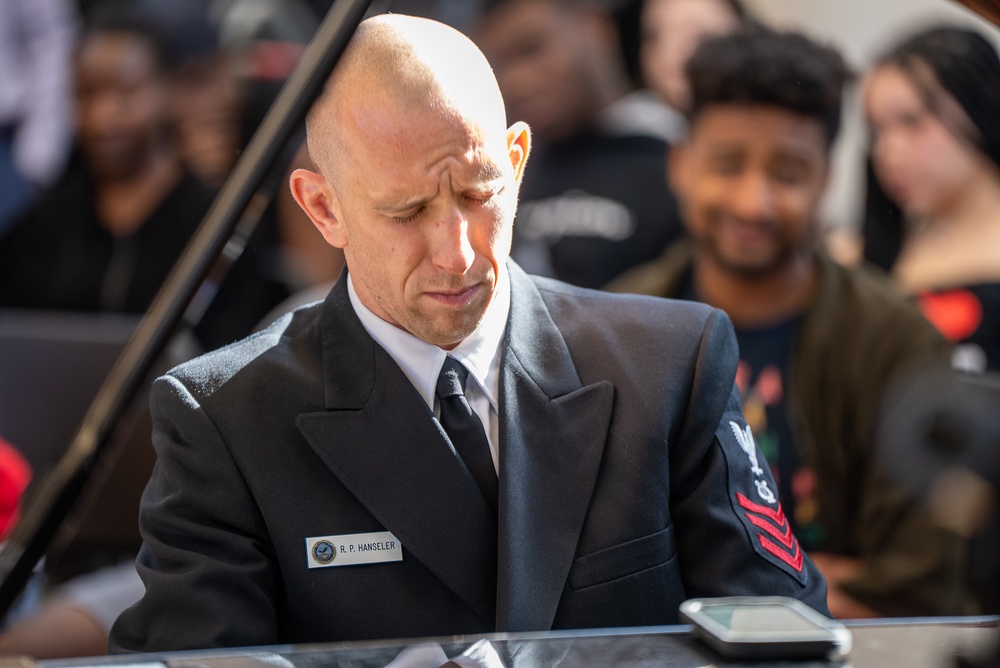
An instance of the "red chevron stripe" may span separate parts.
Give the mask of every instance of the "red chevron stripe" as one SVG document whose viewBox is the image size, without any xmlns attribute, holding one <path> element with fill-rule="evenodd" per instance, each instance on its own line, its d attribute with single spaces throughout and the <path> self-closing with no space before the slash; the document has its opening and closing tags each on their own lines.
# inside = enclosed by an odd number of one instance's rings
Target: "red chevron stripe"
<svg viewBox="0 0 1000 668">
<path fill-rule="evenodd" d="M 754 503 L 741 493 L 737 492 L 736 494 L 738 502 L 743 508 L 752 512 L 764 515 L 773 520 L 777 525 L 785 525 L 785 516 L 779 503 L 777 510 L 765 506 Z"/>
<path fill-rule="evenodd" d="M 803 564 L 803 556 L 796 542 L 795 546 L 794 557 L 783 550 L 762 534 L 757 534 L 763 548 L 775 556 L 783 561 L 797 571 L 801 573 Z"/>
<path fill-rule="evenodd" d="M 791 530 L 790 524 L 785 523 L 783 532 L 777 527 L 765 520 L 755 515 L 747 514 L 746 516 L 749 521 L 755 525 L 768 533 L 788 549 L 791 550 L 795 542 L 795 538 Z"/>
</svg>

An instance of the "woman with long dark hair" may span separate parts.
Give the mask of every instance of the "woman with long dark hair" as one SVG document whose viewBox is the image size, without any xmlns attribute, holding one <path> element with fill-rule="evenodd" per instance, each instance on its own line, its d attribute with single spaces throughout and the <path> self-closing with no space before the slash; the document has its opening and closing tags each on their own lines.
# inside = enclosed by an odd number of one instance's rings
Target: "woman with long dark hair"
<svg viewBox="0 0 1000 668">
<path fill-rule="evenodd" d="M 1000 60 L 994 47 L 975 31 L 955 28 L 936 28 L 910 37 L 878 62 L 868 77 L 864 107 L 873 133 L 872 158 L 873 173 L 866 226 L 866 257 L 888 268 L 900 287 L 917 298 L 925 314 L 944 335 L 956 343 L 954 360 L 956 367 L 976 371 L 1000 369 Z"/>
</svg>

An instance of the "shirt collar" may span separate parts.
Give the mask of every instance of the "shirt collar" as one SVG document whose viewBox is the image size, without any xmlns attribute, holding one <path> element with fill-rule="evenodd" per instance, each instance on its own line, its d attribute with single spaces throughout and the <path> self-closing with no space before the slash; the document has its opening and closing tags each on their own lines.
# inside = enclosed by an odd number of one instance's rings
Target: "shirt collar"
<svg viewBox="0 0 1000 668">
<path fill-rule="evenodd" d="M 352 307 L 369 335 L 387 351 L 424 399 L 429 407 L 434 408 L 436 382 L 447 355 L 451 356 L 466 366 L 489 401 L 494 411 L 498 413 L 498 396 L 500 361 L 500 345 L 503 339 L 510 307 L 510 289 L 509 274 L 505 264 L 501 263 L 496 292 L 479 326 L 454 349 L 447 351 L 424 341 L 410 333 L 383 320 L 362 303 L 355 290 L 351 276 L 348 271 L 348 292 Z"/>
</svg>

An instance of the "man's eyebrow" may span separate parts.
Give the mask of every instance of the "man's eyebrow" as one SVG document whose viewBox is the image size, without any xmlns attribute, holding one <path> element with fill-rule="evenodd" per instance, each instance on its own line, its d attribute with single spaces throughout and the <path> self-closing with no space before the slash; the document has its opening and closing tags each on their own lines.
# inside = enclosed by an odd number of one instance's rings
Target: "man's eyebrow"
<svg viewBox="0 0 1000 668">
<path fill-rule="evenodd" d="M 380 212 L 385 213 L 394 213 L 407 211 L 419 208 L 431 201 L 434 197 L 416 196 L 408 199 L 396 201 L 390 201 L 376 204 L 375 209 Z"/>
<path fill-rule="evenodd" d="M 811 157 L 805 150 L 801 151 L 789 150 L 782 150 L 777 152 L 772 156 L 772 160 L 777 161 L 783 161 L 807 164 L 811 162 Z"/>
<path fill-rule="evenodd" d="M 464 178 L 459 177 L 453 184 L 458 192 L 481 192 L 497 190 L 501 189 L 507 176 L 501 168 L 492 162 L 476 163 L 472 165 L 472 173 Z"/>
<path fill-rule="evenodd" d="M 435 196 L 418 195 L 406 199 L 398 200 L 387 199 L 374 205 L 375 210 L 384 213 L 395 213 L 413 210 L 429 203 Z M 475 177 L 474 182 L 463 190 L 476 190 L 481 188 L 485 185 L 491 187 L 502 181 L 505 177 L 503 170 L 497 165 L 493 163 L 476 165 L 475 170 Z"/>
<path fill-rule="evenodd" d="M 745 143 L 740 141 L 732 141 L 726 140 L 707 143 L 706 147 L 706 151 L 710 153 L 724 153 L 745 152 L 747 148 Z"/>
<path fill-rule="evenodd" d="M 482 182 L 488 182 L 500 180 L 504 177 L 504 173 L 497 164 L 490 163 L 479 166 L 476 171 L 477 178 Z"/>
</svg>

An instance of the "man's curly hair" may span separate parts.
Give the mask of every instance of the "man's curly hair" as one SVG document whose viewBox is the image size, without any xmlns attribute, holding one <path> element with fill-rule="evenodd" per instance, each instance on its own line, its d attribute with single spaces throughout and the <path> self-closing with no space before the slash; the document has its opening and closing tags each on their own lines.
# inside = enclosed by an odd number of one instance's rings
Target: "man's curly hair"
<svg viewBox="0 0 1000 668">
<path fill-rule="evenodd" d="M 687 62 L 686 73 L 691 87 L 692 101 L 688 116 L 692 124 L 706 108 L 719 105 L 760 105 L 777 107 L 822 121 L 828 146 L 832 144 L 839 130 L 843 88 L 852 76 L 842 57 L 834 49 L 818 44 L 802 34 L 791 32 L 781 32 L 759 26 L 753 26 L 735 33 L 706 39 Z"/>
</svg>

